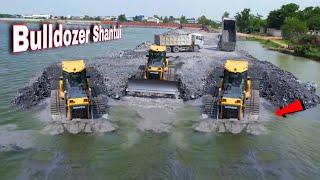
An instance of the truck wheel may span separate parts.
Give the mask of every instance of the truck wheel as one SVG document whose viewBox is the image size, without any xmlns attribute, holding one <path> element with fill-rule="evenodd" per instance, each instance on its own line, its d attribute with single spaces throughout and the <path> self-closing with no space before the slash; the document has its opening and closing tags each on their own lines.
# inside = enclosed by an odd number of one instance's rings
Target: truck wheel
<svg viewBox="0 0 320 180">
<path fill-rule="evenodd" d="M 172 52 L 172 50 L 170 46 L 168 46 L 167 45 L 166 50 L 168 53 L 171 52 Z"/>
<path fill-rule="evenodd" d="M 176 53 L 180 52 L 179 51 L 179 47 L 175 46 L 173 48 L 173 52 Z"/>
<path fill-rule="evenodd" d="M 192 50 L 194 51 L 192 52 L 198 52 L 200 48 L 198 47 L 200 46 L 195 45 L 197 46 L 193 46 Z"/>
</svg>

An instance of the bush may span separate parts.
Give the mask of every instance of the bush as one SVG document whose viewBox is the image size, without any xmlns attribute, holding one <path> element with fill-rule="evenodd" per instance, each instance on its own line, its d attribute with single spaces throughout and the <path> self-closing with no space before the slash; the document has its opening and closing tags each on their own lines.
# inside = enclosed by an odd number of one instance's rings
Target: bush
<svg viewBox="0 0 320 180">
<path fill-rule="evenodd" d="M 297 43 L 300 45 L 314 45 L 316 44 L 317 36 L 313 35 L 306 34 L 304 35 L 303 35 L 299 38 Z"/>
<path fill-rule="evenodd" d="M 304 56 L 308 54 L 311 50 L 311 46 L 307 45 L 298 45 L 294 47 L 294 53 L 299 56 Z"/>
<path fill-rule="evenodd" d="M 295 40 L 308 31 L 308 28 L 306 22 L 302 21 L 295 17 L 290 17 L 286 19 L 283 26 L 281 27 L 283 38 L 289 40 Z"/>
</svg>

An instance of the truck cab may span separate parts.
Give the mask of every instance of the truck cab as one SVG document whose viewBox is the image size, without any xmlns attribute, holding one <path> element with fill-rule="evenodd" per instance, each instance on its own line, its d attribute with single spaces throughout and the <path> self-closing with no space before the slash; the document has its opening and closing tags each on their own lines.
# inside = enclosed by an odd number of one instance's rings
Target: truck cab
<svg viewBox="0 0 320 180">
<path fill-rule="evenodd" d="M 194 44 L 195 46 L 198 45 L 200 49 L 202 49 L 204 45 L 204 36 L 201 34 L 195 33 L 193 33 L 191 34 L 193 46 Z"/>
</svg>

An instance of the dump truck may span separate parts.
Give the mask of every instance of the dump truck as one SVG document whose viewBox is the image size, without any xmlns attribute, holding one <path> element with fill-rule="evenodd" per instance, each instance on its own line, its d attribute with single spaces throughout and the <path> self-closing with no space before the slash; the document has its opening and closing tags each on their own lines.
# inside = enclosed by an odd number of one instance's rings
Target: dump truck
<svg viewBox="0 0 320 180">
<path fill-rule="evenodd" d="M 204 36 L 200 34 L 196 33 L 167 33 L 169 34 L 165 34 L 155 35 L 154 39 L 154 43 L 157 45 L 166 47 L 167 52 L 172 52 L 176 53 L 182 51 L 197 51 L 202 48 L 203 48 L 204 42 Z"/>
<path fill-rule="evenodd" d="M 62 74 L 59 79 L 59 85 L 58 90 L 51 90 L 51 96 L 50 107 L 52 116 L 57 116 L 66 117 L 68 121 L 75 118 L 86 119 L 91 119 L 95 116 L 106 114 L 104 100 L 102 96 L 98 96 L 92 89 L 90 83 L 90 78 L 87 74 L 85 64 L 83 60 L 71 60 L 69 61 L 62 61 Z"/>
<path fill-rule="evenodd" d="M 166 50 L 167 50 L 166 46 L 151 45 L 148 52 L 146 65 L 142 65 L 140 66 L 136 75 L 128 80 L 128 85 L 126 91 L 127 95 L 140 96 L 151 96 L 162 97 L 160 96 L 169 97 L 167 96 L 178 98 L 179 94 L 178 83 L 175 78 L 175 70 L 174 66 L 170 64 L 167 56 L 166 55 Z"/>
<path fill-rule="evenodd" d="M 260 103 L 259 90 L 254 90 L 253 88 L 251 79 L 248 75 L 248 62 L 241 60 L 227 60 L 224 67 L 224 74 L 221 78 L 220 86 L 214 91 L 212 93 L 207 100 L 204 106 L 203 112 L 205 116 L 215 119 L 227 119 L 250 120 L 255 120 L 259 119 L 259 113 Z"/>
<path fill-rule="evenodd" d="M 222 31 L 220 35 L 219 36 L 218 48 L 223 51 L 234 51 L 236 46 L 236 22 L 234 19 L 224 18 L 222 22 Z"/>
</svg>

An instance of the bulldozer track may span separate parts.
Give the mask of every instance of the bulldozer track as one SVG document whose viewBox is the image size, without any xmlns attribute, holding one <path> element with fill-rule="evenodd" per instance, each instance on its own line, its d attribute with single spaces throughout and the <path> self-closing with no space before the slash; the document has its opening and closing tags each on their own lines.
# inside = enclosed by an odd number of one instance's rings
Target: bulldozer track
<svg viewBox="0 0 320 180">
<path fill-rule="evenodd" d="M 249 116 L 252 115 L 257 115 L 258 117 L 260 110 L 260 101 L 259 90 L 252 90 L 251 97 L 250 99 L 245 101 L 245 115 Z"/>
<path fill-rule="evenodd" d="M 98 97 L 93 97 L 92 100 L 92 104 L 93 112 L 94 116 L 100 116 L 106 113 L 106 109 L 104 101 L 104 98 L 101 96 L 96 96 Z"/>
<path fill-rule="evenodd" d="M 65 103 L 60 99 L 58 94 L 58 90 L 53 90 L 51 91 L 50 104 L 50 110 L 52 115 L 56 115 L 61 116 L 65 113 Z"/>
<path fill-rule="evenodd" d="M 203 113 L 208 115 L 209 117 L 213 118 L 217 118 L 218 114 L 218 105 L 217 98 L 212 96 L 209 96 L 208 99 L 207 98 L 205 105 L 204 103 Z"/>
<path fill-rule="evenodd" d="M 51 92 L 50 103 L 50 107 L 51 115 L 63 117 L 61 116 L 65 116 L 66 112 L 65 106 L 65 102 L 59 98 L 59 94 L 58 90 L 52 90 Z M 95 93 L 93 93 L 94 95 L 92 98 L 92 102 L 91 107 L 93 111 L 93 117 L 100 117 L 106 113 L 106 108 L 105 104 L 104 99 L 101 95 L 97 97 Z"/>
</svg>

